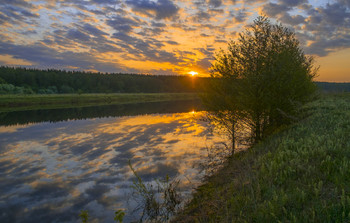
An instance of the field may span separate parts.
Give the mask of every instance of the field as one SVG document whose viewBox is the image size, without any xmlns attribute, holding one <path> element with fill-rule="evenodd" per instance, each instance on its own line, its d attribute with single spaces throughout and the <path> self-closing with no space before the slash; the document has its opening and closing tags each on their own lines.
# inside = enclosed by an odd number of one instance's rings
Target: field
<svg viewBox="0 0 350 223">
<path fill-rule="evenodd" d="M 118 94 L 67 94 L 37 95 L 39 94 L 31 95 L 0 95 L 0 111 L 30 110 L 35 109 L 46 109 L 59 108 L 78 107 L 99 105 L 114 104 L 139 103 L 146 102 L 167 101 L 174 100 L 195 99 L 199 97 L 194 93 L 130 93 L 132 94 L 124 93 L 120 93 Z"/>
<path fill-rule="evenodd" d="M 304 107 L 306 115 L 303 120 L 281 131 L 248 150 L 235 155 L 228 160 L 225 167 L 212 176 L 201 186 L 196 191 L 192 200 L 173 222 L 350 222 L 350 93 L 323 95 L 317 100 Z"/>
</svg>

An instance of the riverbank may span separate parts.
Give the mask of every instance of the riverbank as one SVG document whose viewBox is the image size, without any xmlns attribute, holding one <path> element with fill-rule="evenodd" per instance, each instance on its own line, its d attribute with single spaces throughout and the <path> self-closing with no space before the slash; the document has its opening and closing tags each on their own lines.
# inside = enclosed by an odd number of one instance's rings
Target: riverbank
<svg viewBox="0 0 350 223">
<path fill-rule="evenodd" d="M 276 134 L 248 150 L 237 154 L 228 160 L 225 167 L 212 176 L 201 186 L 197 189 L 192 200 L 173 222 L 350 222 L 350 93 L 342 94 L 325 95 L 304 107 L 309 116 L 303 120 Z"/>
<path fill-rule="evenodd" d="M 193 93 L 123 93 L 116 93 L 114 94 L 53 94 L 41 95 L 37 94 L 33 95 L 0 95 L 0 112 L 9 111 L 31 110 L 40 109 L 68 108 L 75 107 L 80 107 L 102 105 L 127 104 L 131 103 L 154 102 L 178 100 L 194 99 L 198 99 L 197 94 Z"/>
</svg>

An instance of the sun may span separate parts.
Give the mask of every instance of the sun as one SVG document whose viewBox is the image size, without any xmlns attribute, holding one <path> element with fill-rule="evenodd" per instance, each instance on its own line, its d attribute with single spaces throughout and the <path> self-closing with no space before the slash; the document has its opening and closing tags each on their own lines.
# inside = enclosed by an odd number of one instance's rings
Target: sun
<svg viewBox="0 0 350 223">
<path fill-rule="evenodd" d="M 190 76 L 194 76 L 198 75 L 198 72 L 192 71 L 191 70 L 188 74 L 192 75 Z"/>
</svg>

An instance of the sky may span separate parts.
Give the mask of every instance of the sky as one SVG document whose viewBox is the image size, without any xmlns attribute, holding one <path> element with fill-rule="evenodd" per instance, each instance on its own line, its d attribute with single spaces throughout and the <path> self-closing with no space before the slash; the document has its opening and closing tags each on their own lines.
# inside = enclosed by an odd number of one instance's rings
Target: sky
<svg viewBox="0 0 350 223">
<path fill-rule="evenodd" d="M 18 0 L 0 0 L 0 65 L 30 67 L 44 69 L 52 68 L 56 69 L 131 73 L 186 75 L 193 70 L 204 76 L 209 74 L 209 69 L 215 55 L 221 48 L 226 50 L 228 41 L 237 39 L 238 35 L 259 15 L 267 15 L 273 23 L 280 22 L 295 32 L 305 53 L 315 57 L 315 65 L 320 67 L 316 81 L 350 82 L 350 0 L 245 0 L 196 0 L 192 1 L 178 0 Z"/>
</svg>

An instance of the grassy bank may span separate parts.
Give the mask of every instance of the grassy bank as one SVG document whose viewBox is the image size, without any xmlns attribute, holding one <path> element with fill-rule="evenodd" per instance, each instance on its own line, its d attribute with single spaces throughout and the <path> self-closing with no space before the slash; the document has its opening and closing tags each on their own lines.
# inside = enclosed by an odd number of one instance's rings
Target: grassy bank
<svg viewBox="0 0 350 223">
<path fill-rule="evenodd" d="M 350 222 L 350 94 L 324 95 L 318 100 L 309 104 L 305 107 L 309 116 L 298 123 L 278 133 L 247 151 L 237 154 L 228 161 L 225 167 L 216 174 L 208 179 L 206 183 L 197 189 L 193 199 L 182 213 L 173 222 Z"/>
<path fill-rule="evenodd" d="M 194 99 L 198 98 L 196 94 L 192 93 L 136 93 L 128 94 L 121 94 L 64 94 L 42 95 L 0 95 L 0 111 L 7 111 L 41 109 L 63 108 L 76 107 L 91 106 L 98 105 L 117 104 L 136 103 L 149 102 L 166 101 L 175 100 Z"/>
</svg>

